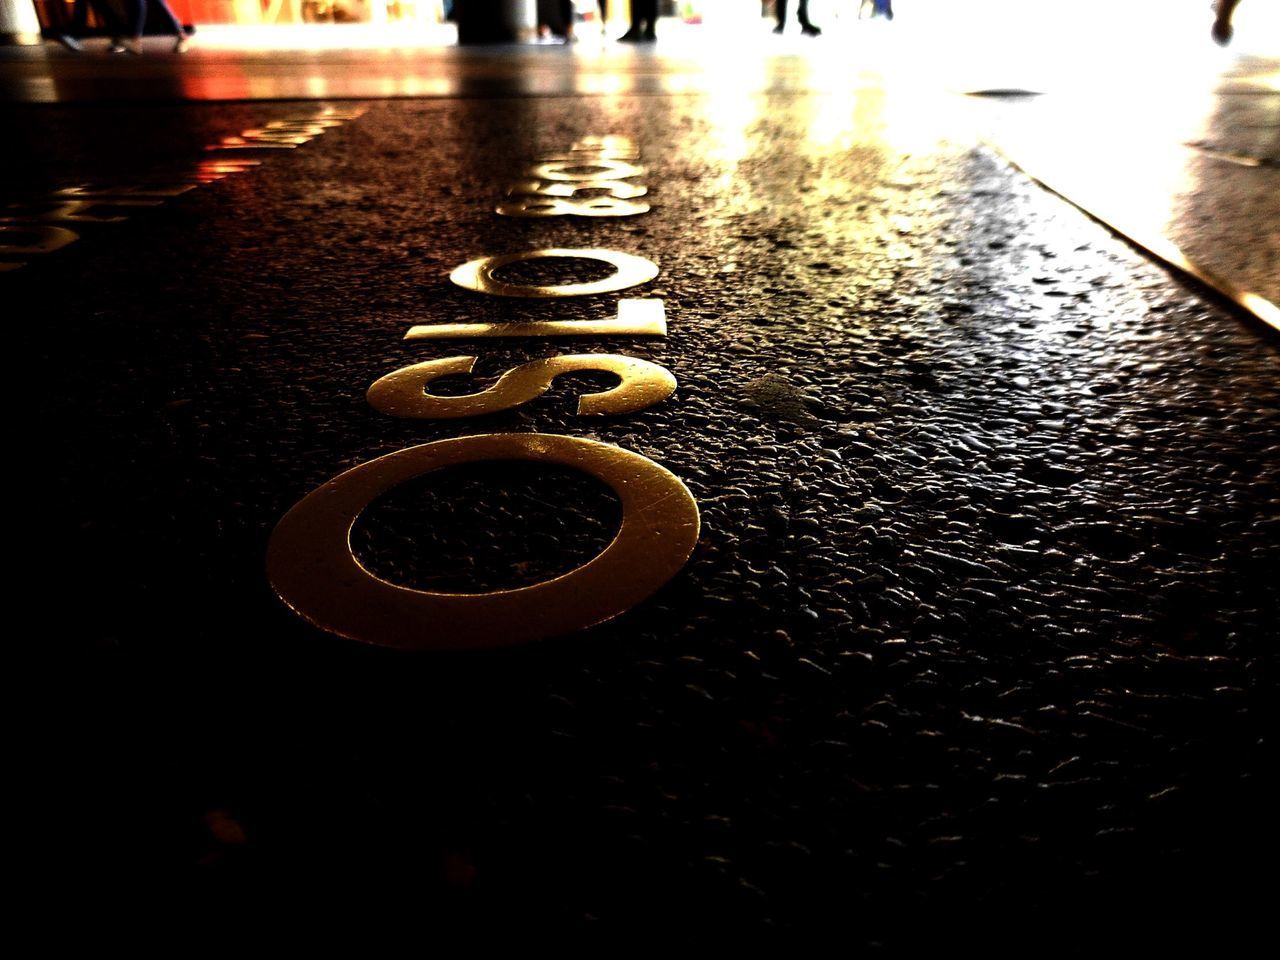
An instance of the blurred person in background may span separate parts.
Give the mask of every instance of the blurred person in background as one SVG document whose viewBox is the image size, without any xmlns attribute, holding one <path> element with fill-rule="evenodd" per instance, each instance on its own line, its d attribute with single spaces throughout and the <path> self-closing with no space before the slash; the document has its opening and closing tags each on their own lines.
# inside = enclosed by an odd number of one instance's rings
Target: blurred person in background
<svg viewBox="0 0 1280 960">
<path fill-rule="evenodd" d="M 113 38 L 112 43 L 113 49 L 121 44 L 121 38 L 126 32 L 125 24 L 110 4 L 102 0 L 75 0 L 71 18 L 71 25 L 67 32 L 56 35 L 55 39 L 67 49 L 80 53 L 83 48 L 81 42 L 87 31 L 87 21 L 90 8 L 92 8 L 101 24 L 108 29 Z"/>
<path fill-rule="evenodd" d="M 652 42 L 656 40 L 656 25 L 658 0 L 631 0 L 631 23 L 629 28 L 623 35 L 618 38 L 620 42 Z"/>
<path fill-rule="evenodd" d="M 1238 5 L 1239 0 L 1216 0 L 1214 6 L 1215 18 L 1211 31 L 1212 38 L 1220 45 L 1225 46 L 1229 44 L 1233 35 L 1232 18 L 1235 9 Z"/>
<path fill-rule="evenodd" d="M 126 0 L 126 12 L 129 22 L 130 39 L 114 42 L 112 48 L 113 52 L 126 51 L 135 55 L 141 55 L 142 51 L 141 39 L 146 25 L 148 9 L 148 0 Z M 189 48 L 189 39 L 181 23 L 166 0 L 149 0 L 158 6 L 159 15 L 164 22 L 165 27 L 175 35 L 175 42 L 172 49 L 174 53 L 185 53 Z"/>
<path fill-rule="evenodd" d="M 821 30 L 810 22 L 808 16 L 808 0 L 799 0 L 797 8 L 797 18 L 803 34 L 809 36 L 817 36 L 821 34 Z M 775 11 L 777 24 L 773 32 L 777 34 L 782 34 L 785 28 L 787 7 L 787 0 L 775 0 Z"/>
</svg>

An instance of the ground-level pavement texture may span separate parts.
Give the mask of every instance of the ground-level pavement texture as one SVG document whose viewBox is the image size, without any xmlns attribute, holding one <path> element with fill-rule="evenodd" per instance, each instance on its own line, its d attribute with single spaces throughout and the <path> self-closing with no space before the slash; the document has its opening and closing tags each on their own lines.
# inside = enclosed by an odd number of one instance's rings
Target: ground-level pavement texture
<svg viewBox="0 0 1280 960">
<path fill-rule="evenodd" d="M 31 621 L 21 644 L 60 654 L 59 681 L 41 713 L 50 771 L 22 789 L 46 809 L 42 859 L 57 903 L 116 905 L 125 921 L 165 906 L 218 921 L 283 904 L 484 931 L 836 930 L 849 946 L 979 945 L 1041 949 L 1072 942 L 1245 941 L 1266 926 L 1276 807 L 1270 786 L 1280 572 L 1280 398 L 1275 337 L 1232 303 L 1170 271 L 1012 166 L 973 99 L 863 78 L 839 91 L 780 85 L 512 96 L 523 74 L 494 52 L 484 95 L 326 101 L 9 103 L 0 114 L 11 147 L 1 159 L 10 224 L 40 224 L 51 191 L 69 188 L 157 205 L 74 208 L 112 222 L 58 221 L 80 239 L 0 276 L 20 386 L 22 499 L 15 504 Z M 344 640 L 304 623 L 273 594 L 263 563 L 274 526 L 300 499 L 346 469 L 402 448 L 455 437 L 506 432 L 564 434 L 635 450 L 681 478 L 701 509 L 701 535 L 686 566 L 646 601 L 596 627 L 504 650 L 410 653 Z M 424 590 L 475 592 L 533 584 L 581 565 L 606 547 L 620 519 L 617 498 L 582 473 L 542 465 L 487 462 L 409 482 L 368 507 L 351 533 L 354 552 L 375 575 Z M 642 411 L 604 419 L 575 416 L 576 396 L 613 382 L 600 374 L 561 377 L 545 397 L 517 410 L 458 420 L 395 419 L 366 402 L 369 384 L 408 363 L 475 355 L 475 378 L 439 382 L 436 393 L 471 392 L 518 363 L 565 353 L 617 353 L 659 363 L 679 381 L 674 396 Z M 629 218 L 500 218 L 493 209 L 536 160 L 601 134 L 633 140 L 652 210 Z M 659 276 L 627 293 L 534 301 L 481 296 L 449 283 L 450 270 L 477 257 L 540 248 L 610 248 L 654 260 Z M 406 341 L 411 325 L 611 317 L 621 295 L 665 301 L 667 336 Z M 225 138 L 323 115 L 332 120 L 299 145 L 211 152 Z M 1275 257 L 1275 217 L 1256 227 L 1255 254 Z M 524 279 L 597 276 L 582 264 Z M 144 188 L 198 183 L 173 197 L 148 196 Z M 261 160 L 232 174 L 200 161 Z M 1258 92 L 1250 115 L 1261 130 L 1271 108 Z"/>
</svg>

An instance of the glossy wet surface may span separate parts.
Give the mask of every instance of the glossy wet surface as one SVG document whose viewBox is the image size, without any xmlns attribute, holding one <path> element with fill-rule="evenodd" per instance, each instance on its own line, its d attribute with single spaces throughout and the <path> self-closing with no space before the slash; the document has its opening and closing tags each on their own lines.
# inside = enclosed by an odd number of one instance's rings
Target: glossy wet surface
<svg viewBox="0 0 1280 960">
<path fill-rule="evenodd" d="M 1167 262 L 1182 266 L 1250 307 L 1265 322 L 1280 331 L 1280 249 L 1275 228 L 1280 219 L 1280 73 L 1275 60 L 1244 57 L 1220 78 L 1217 91 L 1207 93 L 1204 73 L 1192 69 L 1146 95 L 1141 112 L 1088 92 L 1061 93 L 1031 100 L 1004 99 L 991 117 L 990 140 L 1030 174 Z M 1262 298 L 1264 305 L 1252 304 L 1249 294 Z"/>
<path fill-rule="evenodd" d="M 1177 280 L 984 147 L 967 99 L 868 82 L 821 94 L 730 88 L 679 95 L 367 101 L 364 114 L 293 150 L 262 150 L 262 164 L 108 223 L 78 226 L 82 240 L 0 279 L 28 322 L 15 326 L 33 416 L 30 565 L 68 586 L 39 636 L 76 662 L 50 712 L 67 718 L 51 857 L 96 899 L 173 894 L 211 916 L 258 899 L 378 907 L 446 924 L 668 929 L 678 923 L 836 929 L 851 945 L 996 944 L 1025 935 L 1094 939 L 1110 921 L 1147 944 L 1196 932 L 1233 941 L 1260 927 L 1263 903 L 1251 880 L 1273 816 L 1264 774 L 1280 596 L 1277 349 L 1261 325 Z M 636 450 L 682 477 L 702 509 L 702 536 L 689 564 L 666 588 L 613 623 L 532 646 L 483 655 L 409 656 L 356 646 L 307 627 L 271 596 L 262 563 L 270 530 L 295 502 L 342 469 L 416 443 L 500 431 L 567 433 Z M 617 518 L 606 488 L 497 467 L 425 484 L 372 510 L 355 538 L 362 560 L 385 576 L 432 583 L 508 586 L 569 568 L 599 549 Z M 5 156 L 18 200 L 76 180 L 151 182 L 191 170 L 210 142 L 322 109 L 317 104 L 248 103 L 7 110 L 24 147 Z M 404 342 L 411 324 L 611 316 L 618 295 L 530 303 L 482 297 L 448 284 L 449 271 L 471 258 L 536 247 L 608 247 L 655 259 L 661 274 L 635 293 L 666 300 L 667 338 Z M 612 420 L 573 417 L 574 397 L 601 381 L 568 378 L 531 406 L 470 421 L 406 421 L 377 414 L 364 399 L 371 382 L 405 364 L 467 352 L 483 382 L 523 361 L 566 352 L 618 352 L 661 363 L 680 381 L 670 401 Z M 587 134 L 629 135 L 641 146 L 652 213 L 619 220 L 510 220 L 491 211 L 528 162 Z"/>
</svg>

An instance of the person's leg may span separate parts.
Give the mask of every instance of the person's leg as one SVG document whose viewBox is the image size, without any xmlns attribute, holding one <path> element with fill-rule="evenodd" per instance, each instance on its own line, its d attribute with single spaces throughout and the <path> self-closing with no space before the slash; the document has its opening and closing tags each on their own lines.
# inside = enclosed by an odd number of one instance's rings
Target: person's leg
<svg viewBox="0 0 1280 960">
<path fill-rule="evenodd" d="M 140 39 L 144 33 L 147 20 L 148 8 L 148 0 L 130 0 L 128 12 L 129 16 L 129 27 L 130 35 L 135 39 Z M 164 21 L 168 31 L 180 38 L 185 37 L 185 33 L 179 20 L 165 0 L 154 0 L 158 5 L 160 18 Z"/>
<path fill-rule="evenodd" d="M 147 18 L 147 0 L 126 0 L 126 14 L 128 35 L 136 41 L 140 39 L 143 35 Z"/>
<path fill-rule="evenodd" d="M 618 38 L 620 42 L 644 42 L 656 40 L 657 0 L 632 0 L 631 7 L 631 21 L 628 31 Z"/>
<path fill-rule="evenodd" d="M 159 17 L 167 31 L 173 34 L 175 38 L 175 43 L 173 49 L 174 53 L 185 53 L 188 48 L 188 38 L 182 24 L 166 0 L 154 0 L 158 5 Z M 140 53 L 140 40 L 146 24 L 147 6 L 147 0 L 136 0 L 139 11 L 138 15 L 134 22 L 134 42 L 138 49 L 129 48 L 131 52 Z"/>
<path fill-rule="evenodd" d="M 787 6 L 787 0 L 775 0 L 775 14 L 776 22 L 775 33 L 782 33 L 785 29 Z"/>
<path fill-rule="evenodd" d="M 147 0 L 125 0 L 123 18 L 118 28 L 113 28 L 113 34 L 119 31 L 110 48 L 112 53 L 126 52 L 136 55 L 142 54 L 141 37 L 145 27 L 147 12 Z"/>
<path fill-rule="evenodd" d="M 656 22 L 658 14 L 658 0 L 639 0 L 642 19 L 646 22 L 643 37 L 646 41 L 656 41 Z"/>
<path fill-rule="evenodd" d="M 798 20 L 804 34 L 814 36 L 821 33 L 820 29 L 815 26 L 809 21 L 807 9 L 808 9 L 808 0 L 799 0 L 797 12 Z"/>
<path fill-rule="evenodd" d="M 165 25 L 177 38 L 185 38 L 185 32 L 180 21 L 166 0 L 153 0 L 158 6 L 160 18 L 165 21 Z"/>
<path fill-rule="evenodd" d="M 1230 43 L 1233 35 L 1232 17 L 1239 0 L 1217 0 L 1215 6 L 1216 16 L 1211 33 L 1214 40 L 1220 45 L 1224 46 Z"/>
<path fill-rule="evenodd" d="M 59 43 L 72 52 L 81 52 L 83 48 L 80 42 L 86 31 L 89 0 L 76 0 L 66 30 L 53 36 Z"/>
<path fill-rule="evenodd" d="M 636 42 L 643 39 L 643 34 L 642 17 L 640 9 L 635 0 L 632 1 L 630 9 L 630 23 L 627 31 L 617 39 L 621 42 Z"/>
<path fill-rule="evenodd" d="M 105 0 L 85 0 L 83 5 L 87 8 L 92 8 L 101 24 L 113 38 L 118 38 L 126 34 L 129 28 L 123 19 L 120 12 L 110 3 Z M 82 5 L 78 2 L 77 9 Z"/>
</svg>

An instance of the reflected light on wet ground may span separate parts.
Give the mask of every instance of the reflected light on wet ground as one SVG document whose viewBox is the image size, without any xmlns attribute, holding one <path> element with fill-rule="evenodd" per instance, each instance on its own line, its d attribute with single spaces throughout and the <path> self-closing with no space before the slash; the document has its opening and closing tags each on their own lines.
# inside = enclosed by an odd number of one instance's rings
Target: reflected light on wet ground
<svg viewBox="0 0 1280 960">
<path fill-rule="evenodd" d="M 705 97 L 711 184 L 714 194 L 754 203 L 749 191 L 728 189 L 778 109 L 803 116 L 806 134 L 786 147 L 816 162 L 824 152 L 878 145 L 889 155 L 927 155 L 946 139 L 972 143 L 981 135 L 1031 174 L 1167 261 L 1209 277 L 1244 305 L 1280 299 L 1280 265 L 1276 265 L 1277 125 L 1280 121 L 1280 5 L 1246 0 L 1237 12 L 1234 45 L 1222 50 L 1209 40 L 1210 13 L 1204 0 L 1133 0 L 1108 9 L 1104 20 L 1068 2 L 1025 3 L 995 0 L 979 10 L 941 0 L 920 0 L 902 8 L 893 23 L 856 19 L 854 6 L 813 0 L 809 14 L 825 31 L 819 38 L 772 34 L 773 21 L 728 0 L 708 0 L 700 25 L 664 18 L 656 46 L 636 48 L 612 41 L 623 25 L 616 17 L 606 34 L 583 23 L 577 44 L 458 48 L 452 25 L 307 25 L 276 27 L 201 27 L 195 52 L 182 58 L 157 54 L 123 60 L 94 54 L 74 58 L 57 48 L 0 52 L 0 97 L 18 101 L 327 98 L 489 98 L 584 96 L 613 100 L 639 96 Z M 819 177 L 804 188 L 831 198 L 848 189 Z M 965 91 L 1002 94 L 980 100 L 953 96 Z"/>
<path fill-rule="evenodd" d="M 1242 4 L 1232 50 L 1219 50 L 1208 38 L 1209 15 L 1202 0 L 1136 0 L 1109 11 L 1105 22 L 1064 1 L 1029 4 L 995 0 L 976 11 L 938 0 L 918 0 L 891 22 L 855 19 L 856 7 L 814 0 L 810 15 L 824 27 L 821 38 L 772 34 L 773 21 L 727 0 L 711 0 L 699 25 L 663 19 L 658 44 L 638 48 L 613 42 L 622 25 L 615 17 L 606 36 L 590 23 L 582 24 L 577 44 L 457 48 L 452 24 L 201 26 L 191 54 L 169 57 L 161 38 L 148 41 L 148 57 L 126 59 L 105 57 L 105 40 L 88 41 L 88 55 L 72 56 L 57 47 L 0 51 L 0 98 L 24 100 L 152 99 L 175 93 L 191 99 L 501 95 L 685 94 L 707 92 L 732 83 L 763 91 L 826 93 L 882 82 L 899 87 L 961 91 L 1001 88 L 1114 92 L 1137 83 L 1163 85 L 1218 71 L 1238 53 L 1280 56 L 1280 8 L 1259 2 Z"/>
<path fill-rule="evenodd" d="M 1274 91 L 1274 61 L 1256 57 L 1224 62 L 1215 52 L 1198 51 L 1171 68 L 1149 69 L 1135 78 L 1145 89 L 1067 89 L 1033 101 L 1008 101 L 993 108 L 986 117 L 989 141 L 1035 178 L 1165 262 L 1211 286 L 1272 327 L 1280 330 L 1280 258 L 1280 95 Z"/>
</svg>

